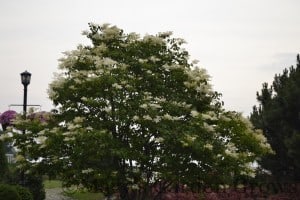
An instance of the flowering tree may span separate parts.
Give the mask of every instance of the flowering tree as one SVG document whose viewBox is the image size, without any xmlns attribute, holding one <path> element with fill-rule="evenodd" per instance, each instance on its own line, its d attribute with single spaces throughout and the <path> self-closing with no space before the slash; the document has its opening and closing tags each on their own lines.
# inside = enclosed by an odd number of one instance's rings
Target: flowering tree
<svg viewBox="0 0 300 200">
<path fill-rule="evenodd" d="M 90 24 L 90 30 L 83 33 L 91 40 L 92 46 L 79 45 L 76 50 L 65 52 L 65 56 L 60 59 L 60 72 L 50 85 L 49 94 L 57 108 L 51 121 L 47 124 L 31 126 L 29 122 L 20 121 L 17 125 L 27 127 L 27 133 L 19 144 L 24 151 L 30 152 L 31 158 L 40 162 L 28 162 L 32 168 L 32 163 L 41 171 L 53 174 L 59 173 L 67 184 L 81 184 L 88 188 L 103 191 L 107 196 L 117 191 L 123 199 L 144 199 L 151 196 L 150 187 L 161 183 L 163 188 L 176 183 L 191 185 L 196 183 L 229 182 L 238 176 L 255 176 L 251 163 L 260 156 L 271 151 L 267 141 L 260 132 L 253 129 L 249 121 L 236 112 L 226 112 L 222 107 L 222 103 L 219 99 L 220 95 L 212 90 L 206 70 L 198 67 L 196 61 L 190 62 L 188 52 L 181 47 L 184 42 L 182 39 L 172 38 L 170 32 L 141 37 L 134 33 L 125 34 L 122 29 L 105 24 L 101 26 Z M 27 160 L 23 159 L 24 167 Z"/>
<path fill-rule="evenodd" d="M 36 155 L 39 154 L 36 147 L 40 144 L 39 138 L 34 134 L 49 124 L 50 120 L 50 114 L 46 112 L 35 112 L 33 108 L 30 108 L 25 119 L 24 114 L 18 114 L 14 111 L 6 112 L 4 117 L 2 113 L 1 119 L 3 123 L 4 121 L 6 131 L 0 135 L 0 145 L 3 141 L 6 142 L 10 142 L 10 144 L 16 147 L 16 153 L 17 169 L 12 171 L 7 171 L 9 177 L 6 181 L 10 184 L 21 184 L 30 190 L 34 200 L 38 200 L 45 199 L 45 194 L 42 177 L 38 174 L 36 174 L 37 170 L 30 170 L 33 160 L 37 160 Z M 2 164 L 0 168 L 3 169 Z M 28 129 L 29 131 L 24 131 Z"/>
<path fill-rule="evenodd" d="M 43 112 L 35 112 L 34 109 L 30 109 L 26 117 L 26 121 L 23 114 L 19 114 L 14 111 L 10 110 L 3 113 L 0 117 L 0 121 L 5 130 L 0 136 L 0 142 L 7 142 L 12 144 L 9 144 L 17 147 L 17 161 L 25 161 L 23 162 L 18 162 L 20 168 L 25 166 L 26 163 L 28 168 L 29 166 L 27 162 L 31 160 L 25 160 L 24 155 L 30 156 L 38 154 L 30 147 L 36 143 L 40 144 L 40 139 L 33 133 L 37 133 L 47 125 L 49 125 L 50 117 L 50 113 L 42 111 Z M 26 129 L 30 130 L 29 132 L 25 132 L 26 135 L 23 134 Z"/>
<path fill-rule="evenodd" d="M 16 115 L 16 111 L 12 110 L 8 110 L 6 111 L 1 114 L 0 115 L 0 124 L 2 125 L 2 129 L 5 130 L 7 129 L 5 128 L 13 123 L 11 122 L 15 119 Z"/>
</svg>

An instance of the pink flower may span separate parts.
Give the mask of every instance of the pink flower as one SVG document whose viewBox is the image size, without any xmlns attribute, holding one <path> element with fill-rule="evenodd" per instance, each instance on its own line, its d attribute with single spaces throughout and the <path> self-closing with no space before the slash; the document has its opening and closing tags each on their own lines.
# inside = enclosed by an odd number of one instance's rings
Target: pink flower
<svg viewBox="0 0 300 200">
<path fill-rule="evenodd" d="M 0 115 L 0 123 L 3 125 L 11 125 L 12 122 L 15 118 L 17 113 L 15 113 L 17 112 L 13 110 L 9 110 L 4 112 Z"/>
<path fill-rule="evenodd" d="M 38 120 L 43 123 L 44 122 L 45 122 L 49 121 L 50 115 L 50 113 L 48 112 L 43 111 L 39 112 L 36 112 L 31 114 L 27 116 L 28 119 L 33 120 Z"/>
</svg>

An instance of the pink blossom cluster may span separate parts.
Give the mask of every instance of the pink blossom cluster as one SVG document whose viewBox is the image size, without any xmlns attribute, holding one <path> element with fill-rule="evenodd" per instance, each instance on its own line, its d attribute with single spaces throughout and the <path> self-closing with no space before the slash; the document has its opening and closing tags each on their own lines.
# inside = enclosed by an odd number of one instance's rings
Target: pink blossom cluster
<svg viewBox="0 0 300 200">
<path fill-rule="evenodd" d="M 0 115 L 0 123 L 3 125 L 10 125 L 15 118 L 17 113 L 15 112 L 17 111 L 12 110 L 8 110 L 4 112 Z"/>
<path fill-rule="evenodd" d="M 39 112 L 32 113 L 26 117 L 29 119 L 32 120 L 38 120 L 43 123 L 44 122 L 45 122 L 49 121 L 50 115 L 50 113 L 48 112 L 43 111 Z"/>
</svg>

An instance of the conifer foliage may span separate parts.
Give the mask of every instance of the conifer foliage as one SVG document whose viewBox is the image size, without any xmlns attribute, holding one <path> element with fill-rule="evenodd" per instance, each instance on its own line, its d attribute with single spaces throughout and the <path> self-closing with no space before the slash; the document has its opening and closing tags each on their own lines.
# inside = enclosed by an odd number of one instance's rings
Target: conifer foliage
<svg viewBox="0 0 300 200">
<path fill-rule="evenodd" d="M 261 92 L 257 94 L 257 99 L 259 103 L 259 106 L 254 106 L 251 116 L 251 120 L 255 127 L 263 130 L 263 132 L 275 153 L 274 155 L 269 155 L 264 158 L 261 163 L 263 167 L 271 171 L 274 177 L 278 180 L 300 180 L 300 62 L 299 55 L 297 55 L 297 62 L 296 67 L 292 66 L 288 69 L 284 69 L 282 74 L 275 75 L 274 80 L 271 86 L 264 82 Z"/>
</svg>

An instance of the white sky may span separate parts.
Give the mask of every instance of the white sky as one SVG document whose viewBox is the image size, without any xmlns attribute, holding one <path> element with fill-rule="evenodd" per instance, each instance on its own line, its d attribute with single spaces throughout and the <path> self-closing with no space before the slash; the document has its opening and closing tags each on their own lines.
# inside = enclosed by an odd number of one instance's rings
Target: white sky
<svg viewBox="0 0 300 200">
<path fill-rule="evenodd" d="M 201 66 L 207 69 L 212 78 L 211 81 L 216 91 L 223 93 L 223 100 L 227 109 L 242 112 L 247 116 L 251 111 L 253 106 L 256 102 L 256 91 L 260 91 L 262 82 L 272 82 L 275 73 L 281 73 L 284 68 L 296 64 L 296 54 L 300 52 L 300 17 L 299 12 L 300 0 L 187 0 L 183 1 L 175 0 L 109 0 L 105 1 L 101 0 L 0 0 L 0 112 L 6 111 L 10 104 L 23 104 L 23 86 L 20 80 L 20 73 L 26 70 L 32 73 L 32 79 L 28 89 L 28 104 L 42 104 L 42 110 L 48 110 L 52 109 L 52 103 L 47 97 L 48 84 L 53 80 L 53 73 L 58 71 L 58 59 L 62 56 L 62 52 L 75 49 L 79 43 L 88 44 L 88 40 L 80 33 L 88 28 L 88 21 L 100 24 L 109 23 L 123 29 L 127 33 L 136 32 L 142 35 L 147 33 L 152 34 L 165 31 L 173 31 L 175 37 L 184 38 L 188 43 L 185 47 L 191 55 L 191 59 L 199 59 Z M 15 110 L 21 110 L 21 107 L 10 107 Z"/>
</svg>

